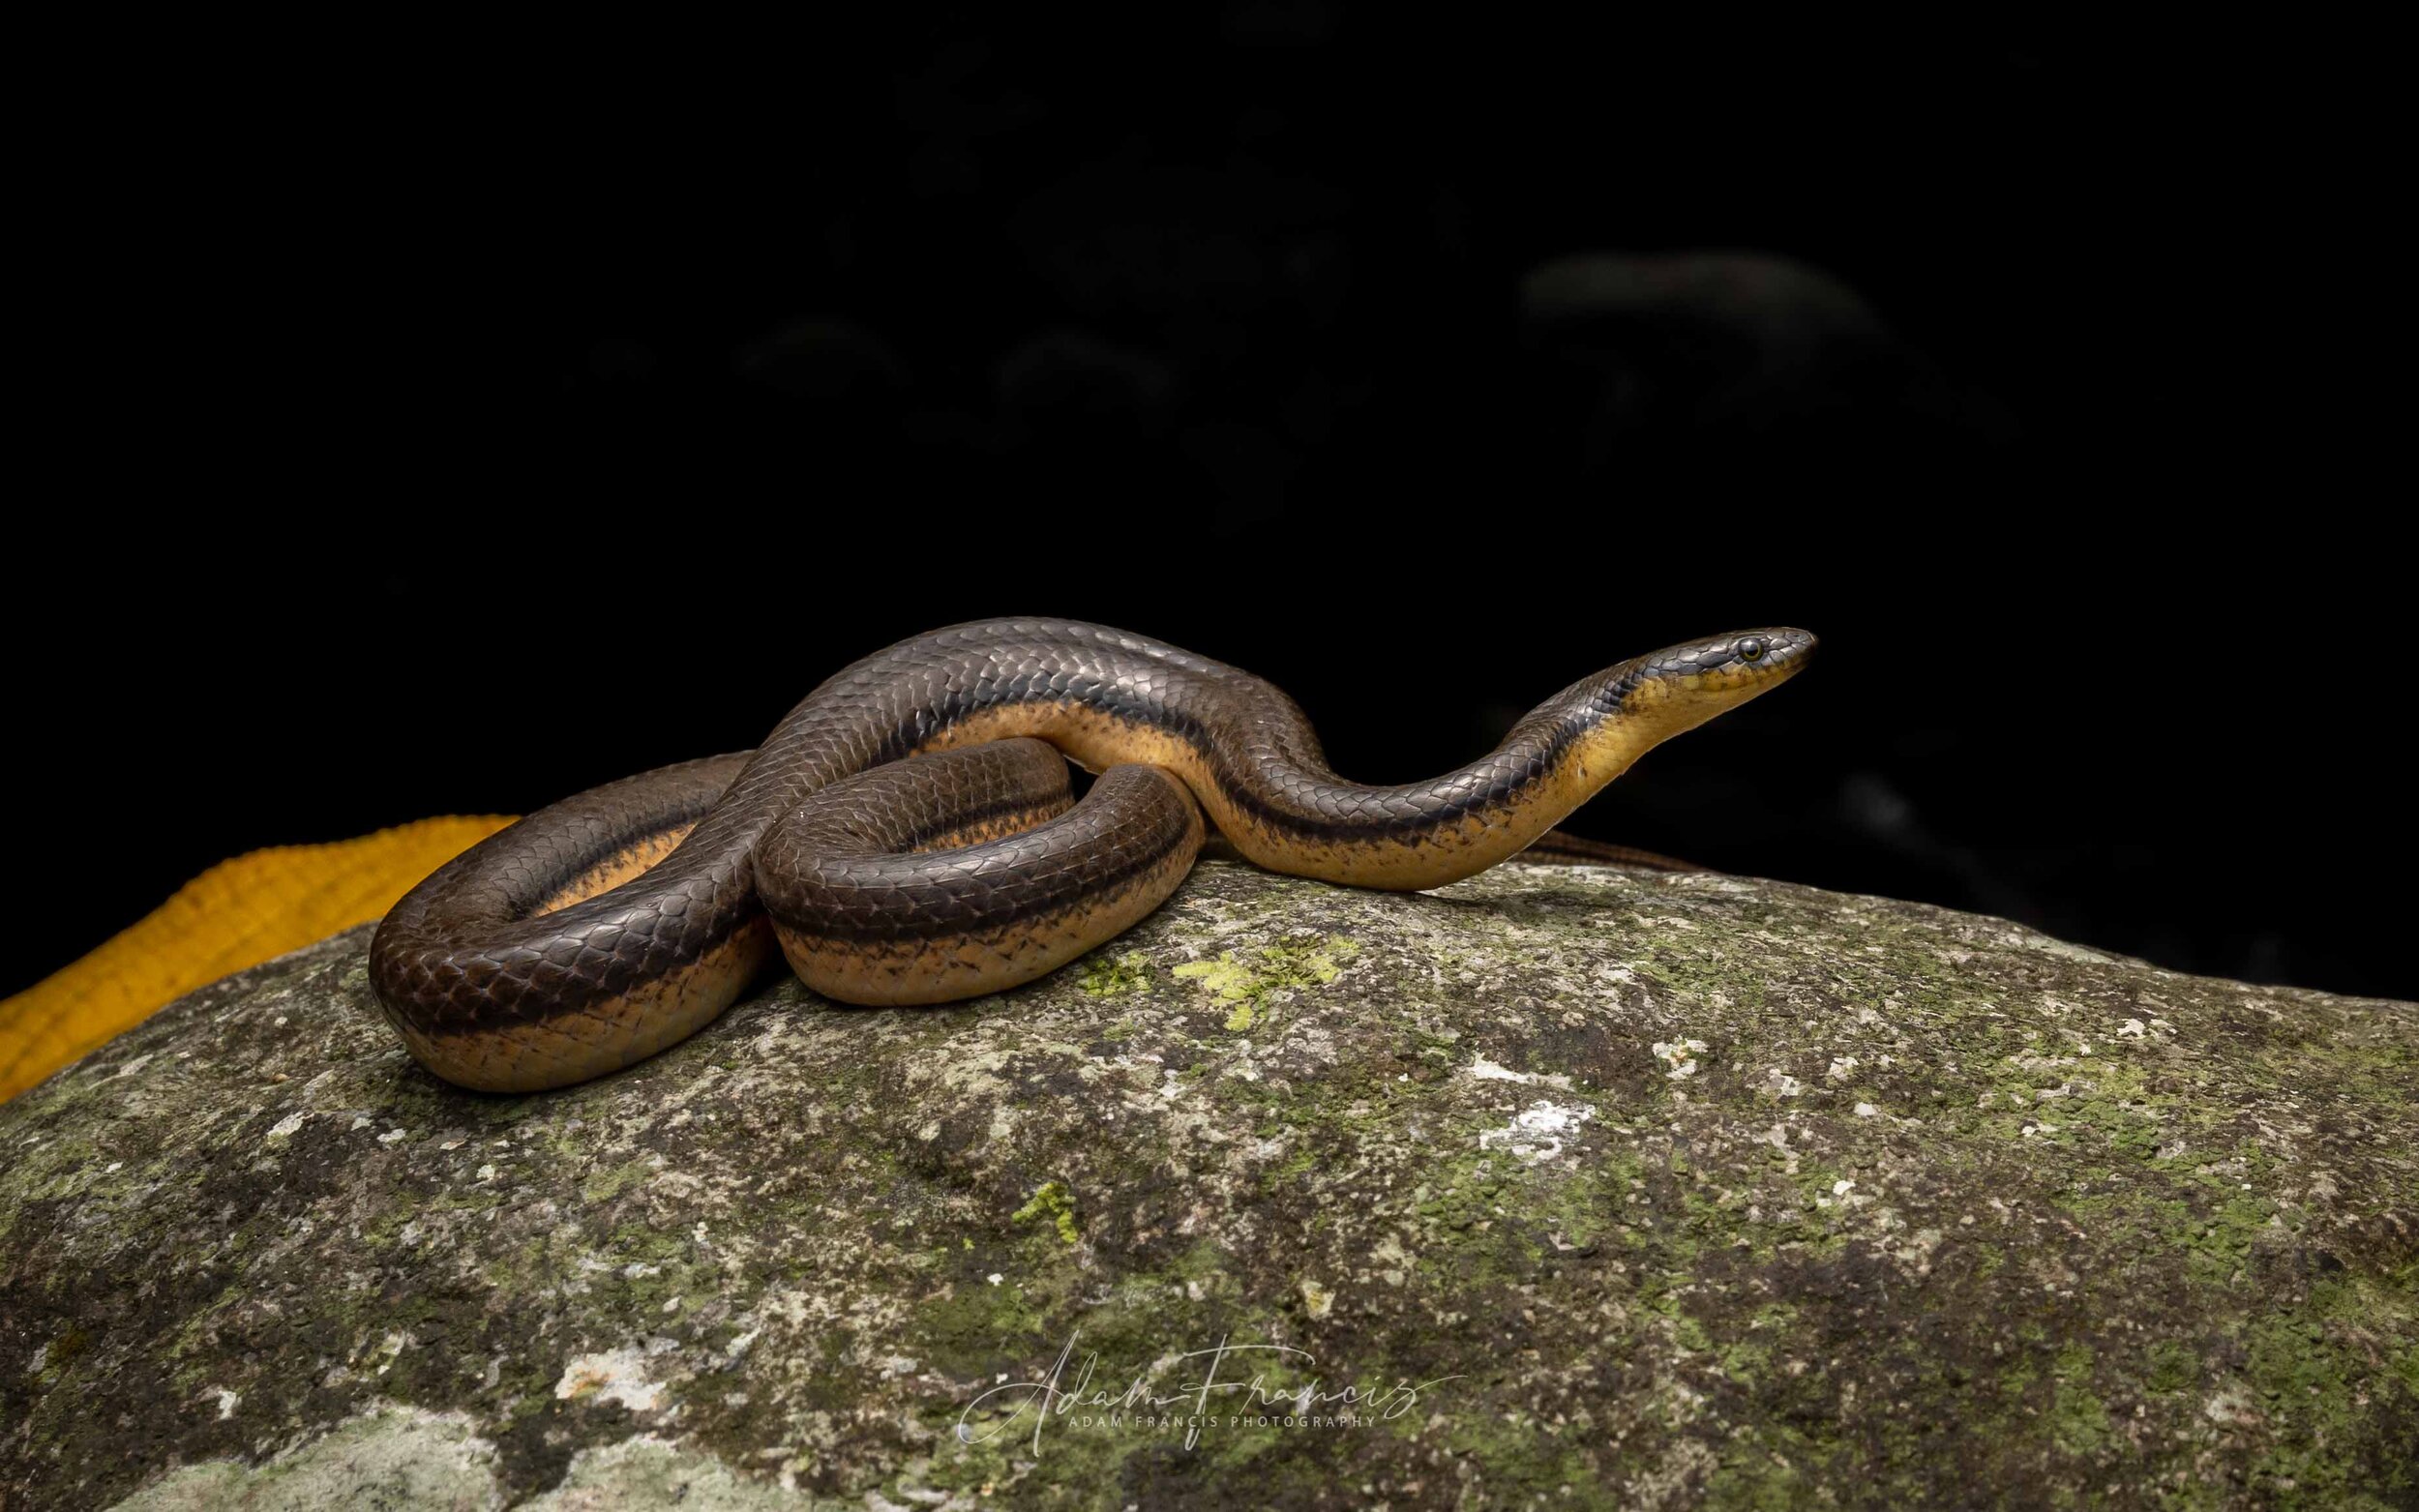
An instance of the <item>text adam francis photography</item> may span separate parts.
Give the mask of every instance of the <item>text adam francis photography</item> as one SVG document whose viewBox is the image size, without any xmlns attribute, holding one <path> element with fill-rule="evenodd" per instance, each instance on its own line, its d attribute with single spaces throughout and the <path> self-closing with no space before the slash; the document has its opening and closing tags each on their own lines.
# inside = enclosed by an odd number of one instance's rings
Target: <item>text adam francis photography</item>
<svg viewBox="0 0 2419 1512">
<path fill-rule="evenodd" d="M 1431 15 L 1341 0 L 1221 0 L 1118 13 L 896 6 L 759 37 L 554 27 L 152 25 L 41 52 L 18 226 L 20 516 L 1 603 L 14 786 L 0 963 L 0 1512 L 393 1509 L 2194 1509 L 2419 1508 L 2419 979 L 2412 935 L 2411 557 L 2399 529 L 2404 330 L 2389 47 L 2304 25 L 1801 24 L 1551 8 Z"/>
<path fill-rule="evenodd" d="M 1096 1350 L 1076 1356 L 1077 1340 L 1071 1338 L 1040 1379 L 1011 1381 L 1003 1376 L 970 1401 L 956 1427 L 957 1439 L 971 1446 L 1010 1432 L 1026 1436 L 1036 1464 L 1042 1452 L 1044 1432 L 1180 1434 L 1186 1450 L 1198 1448 L 1206 1431 L 1277 1429 L 1321 1432 L 1353 1429 L 1393 1421 L 1420 1407 L 1424 1396 L 1452 1377 L 1418 1382 L 1399 1379 L 1380 1384 L 1324 1381 L 1311 1351 L 1278 1344 L 1237 1345 L 1223 1339 L 1210 1349 L 1181 1350 L 1119 1380 L 1108 1380 Z"/>
</svg>

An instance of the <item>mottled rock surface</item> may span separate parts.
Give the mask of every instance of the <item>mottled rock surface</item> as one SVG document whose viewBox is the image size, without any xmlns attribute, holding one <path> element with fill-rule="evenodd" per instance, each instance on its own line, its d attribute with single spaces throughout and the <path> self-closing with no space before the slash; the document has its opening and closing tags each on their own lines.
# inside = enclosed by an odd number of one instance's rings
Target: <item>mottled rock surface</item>
<svg viewBox="0 0 2419 1512">
<path fill-rule="evenodd" d="M 979 1507 L 2100 1504 L 2411 1506 L 2419 1428 L 2419 1007 L 2177 976 L 1975 916 L 1747 879 L 1509 866 L 1431 896 L 1353 892 L 1207 863 L 1169 906 L 1109 950 L 1031 989 L 945 1010 L 840 1010 L 785 982 L 658 1059 L 595 1084 L 515 1100 L 459 1093 L 417 1070 L 375 1014 L 357 931 L 205 989 L 0 1111 L 0 1504 L 22 1506 L 409 1505 Z"/>
</svg>

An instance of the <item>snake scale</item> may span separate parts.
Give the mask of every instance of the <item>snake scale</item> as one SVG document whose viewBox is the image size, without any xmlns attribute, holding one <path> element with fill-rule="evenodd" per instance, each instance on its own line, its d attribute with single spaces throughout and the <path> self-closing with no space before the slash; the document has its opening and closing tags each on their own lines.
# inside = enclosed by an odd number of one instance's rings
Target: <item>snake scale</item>
<svg viewBox="0 0 2419 1512">
<path fill-rule="evenodd" d="M 410 1052 L 433 1073 L 467 1088 L 517 1092 L 565 1085 L 626 1066 L 696 1032 L 736 999 L 780 953 L 815 992 L 854 1004 L 930 1003 L 999 991 L 1035 978 L 1097 946 L 1157 907 L 1188 872 L 1210 825 L 1250 862 L 1280 872 L 1360 887 L 1419 890 L 1462 878 L 1527 848 L 1617 858 L 1623 853 L 1548 832 L 1656 744 L 1779 684 L 1806 665 L 1815 637 L 1788 627 L 1733 633 L 1631 659 L 1570 685 L 1521 719 L 1493 752 L 1434 781 L 1395 786 L 1355 785 L 1329 770 L 1310 722 L 1282 691 L 1240 669 L 1123 631 L 1065 620 L 995 619 L 915 636 L 845 667 L 799 702 L 756 752 L 677 764 L 602 786 L 543 809 L 474 846 L 413 888 L 378 924 L 368 964 L 374 994 Z M 1079 802 L 1071 795 L 1067 759 L 1100 775 Z"/>
</svg>

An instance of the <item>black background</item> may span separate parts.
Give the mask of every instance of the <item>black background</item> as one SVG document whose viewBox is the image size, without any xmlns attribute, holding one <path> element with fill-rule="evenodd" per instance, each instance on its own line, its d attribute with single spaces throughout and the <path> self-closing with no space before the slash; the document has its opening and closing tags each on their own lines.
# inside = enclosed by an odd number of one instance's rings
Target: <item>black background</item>
<svg viewBox="0 0 2419 1512">
<path fill-rule="evenodd" d="M 1744 872 L 1988 910 L 2181 969 L 2409 996 L 2399 856 L 2409 839 L 2405 502 L 2388 408 L 2353 366 L 2375 341 L 2360 131 L 2332 115 L 2357 90 L 2147 38 L 1747 39 L 1512 18 L 1469 32 L 1408 35 L 1374 8 L 1236 3 L 1146 22 L 1037 32 L 1022 8 L 750 48 L 756 67 L 523 55 L 483 70 L 474 40 L 301 72 L 200 71 L 162 100 L 119 100 L 118 136 L 38 234 L 56 277 L 19 294 L 67 335 L 30 357 L 28 481 L 10 607 L 22 849 L 0 991 L 62 965 L 221 856 L 455 812 L 518 812 L 648 765 L 748 745 L 842 662 L 933 625 L 1006 611 L 1098 618 L 1248 667 L 1296 695 L 1349 776 L 1407 781 L 1476 756 L 1527 706 L 1592 669 L 1671 641 L 1759 623 L 1806 625 L 1825 645 L 1803 678 L 1651 756 L 1569 826 Z M 1523 318 L 1522 277 L 1551 258 L 1712 251 L 1783 258 L 1853 287 L 1876 323 L 1789 347 L 1687 308 L 1574 327 Z"/>
</svg>

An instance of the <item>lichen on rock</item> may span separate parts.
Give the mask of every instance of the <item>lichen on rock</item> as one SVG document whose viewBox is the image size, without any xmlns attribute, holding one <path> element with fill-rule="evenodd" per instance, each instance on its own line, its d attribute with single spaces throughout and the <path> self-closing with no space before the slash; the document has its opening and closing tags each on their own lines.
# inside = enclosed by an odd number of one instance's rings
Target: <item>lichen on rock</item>
<svg viewBox="0 0 2419 1512">
<path fill-rule="evenodd" d="M 943 1009 L 842 1009 L 783 981 L 692 1040 L 615 1078 L 530 1098 L 460 1093 L 411 1064 L 369 1000 L 358 930 L 204 989 L 0 1111 L 0 1505 L 422 1505 L 943 1506 L 1686 1505 L 2101 1503 L 2409 1505 L 2419 1427 L 2419 1007 L 2179 976 L 1973 915 L 1742 878 L 1511 865 L 1430 895 L 1358 893 L 1210 861 L 1157 915 L 1094 957 L 1021 991 Z"/>
</svg>

